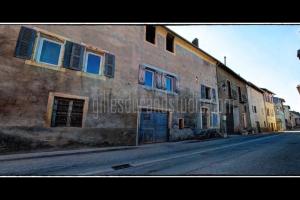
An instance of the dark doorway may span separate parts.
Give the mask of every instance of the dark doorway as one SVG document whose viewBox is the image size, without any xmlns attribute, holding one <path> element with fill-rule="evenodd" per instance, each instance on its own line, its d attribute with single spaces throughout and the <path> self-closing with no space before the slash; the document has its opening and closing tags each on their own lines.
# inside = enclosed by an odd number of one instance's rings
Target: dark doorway
<svg viewBox="0 0 300 200">
<path fill-rule="evenodd" d="M 256 124 L 258 132 L 261 133 L 261 130 L 259 121 L 256 121 Z"/>
<path fill-rule="evenodd" d="M 233 110 L 233 106 L 231 104 L 227 103 L 226 106 L 226 128 L 227 134 L 234 134 L 234 121 Z"/>
</svg>

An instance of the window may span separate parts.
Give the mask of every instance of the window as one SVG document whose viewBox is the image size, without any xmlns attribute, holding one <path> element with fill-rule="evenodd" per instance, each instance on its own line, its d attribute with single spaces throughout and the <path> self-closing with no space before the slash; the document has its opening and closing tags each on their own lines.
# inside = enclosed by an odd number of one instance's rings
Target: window
<svg viewBox="0 0 300 200">
<path fill-rule="evenodd" d="M 172 78 L 168 76 L 166 78 L 166 90 L 171 92 L 172 90 L 173 92 L 172 79 Z"/>
<path fill-rule="evenodd" d="M 211 88 L 204 85 L 201 85 L 201 98 L 204 99 L 211 99 Z"/>
<path fill-rule="evenodd" d="M 239 101 L 242 102 L 241 88 L 239 87 L 238 86 L 238 91 Z"/>
<path fill-rule="evenodd" d="M 228 97 L 229 98 L 231 99 L 232 98 L 232 94 L 231 85 L 230 81 L 227 81 Z"/>
<path fill-rule="evenodd" d="M 174 52 L 174 36 L 168 33 L 166 37 L 166 50 L 171 51 L 169 52 Z"/>
<path fill-rule="evenodd" d="M 155 40 L 156 30 L 155 26 L 151 25 L 147 25 L 146 28 L 146 41 L 151 42 L 149 43 L 155 44 Z"/>
<path fill-rule="evenodd" d="M 183 129 L 184 127 L 184 120 L 185 119 L 181 118 L 179 120 L 179 129 Z"/>
<path fill-rule="evenodd" d="M 151 87 L 153 87 L 153 78 L 154 72 L 149 70 L 145 70 L 145 85 Z"/>
<path fill-rule="evenodd" d="M 84 100 L 77 99 L 73 99 L 58 97 L 54 97 L 54 101 L 52 113 L 51 126 L 54 127 L 82 127 L 83 111 L 84 104 Z"/>
<path fill-rule="evenodd" d="M 257 111 L 256 106 L 253 106 L 253 112 L 256 113 L 257 113 Z"/>
<path fill-rule="evenodd" d="M 46 63 L 46 64 L 58 66 L 60 62 L 60 55 L 61 51 L 62 43 L 61 43 L 51 40 L 45 38 L 41 38 L 39 42 L 39 44 L 37 54 L 37 61 L 41 63 Z"/>
<path fill-rule="evenodd" d="M 86 55 L 85 66 L 84 71 L 88 73 L 95 74 L 99 75 L 101 72 L 101 67 L 102 57 L 99 55 L 89 52 L 87 52 Z"/>
</svg>

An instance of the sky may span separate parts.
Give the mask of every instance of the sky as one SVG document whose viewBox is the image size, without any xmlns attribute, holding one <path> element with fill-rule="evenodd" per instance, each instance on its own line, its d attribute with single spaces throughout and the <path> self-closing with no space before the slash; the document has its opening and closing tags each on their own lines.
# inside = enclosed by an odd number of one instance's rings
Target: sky
<svg viewBox="0 0 300 200">
<path fill-rule="evenodd" d="M 197 37 L 199 41 L 199 47 L 203 50 L 216 58 L 220 61 L 224 62 L 224 56 L 226 56 L 226 65 L 245 79 L 260 87 L 266 88 L 276 94 L 275 96 L 285 99 L 286 105 L 290 105 L 292 110 L 300 111 L 300 95 L 295 87 L 300 83 L 300 61 L 297 56 L 297 50 L 300 49 L 300 25 L 188 25 L 180 25 L 174 26 L 167 26 L 190 42 Z"/>
</svg>

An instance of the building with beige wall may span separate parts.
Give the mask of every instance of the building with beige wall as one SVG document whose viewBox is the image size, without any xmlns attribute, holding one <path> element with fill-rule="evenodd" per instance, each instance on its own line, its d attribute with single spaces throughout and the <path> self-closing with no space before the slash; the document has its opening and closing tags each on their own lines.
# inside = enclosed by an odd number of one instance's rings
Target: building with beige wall
<svg viewBox="0 0 300 200">
<path fill-rule="evenodd" d="M 246 87 L 247 87 L 247 92 L 249 104 L 249 108 L 251 125 L 252 129 L 257 133 L 261 132 L 266 131 L 266 120 L 267 122 L 266 116 L 264 98 L 264 91 L 252 83 L 250 82 L 249 81 Z"/>
<path fill-rule="evenodd" d="M 273 99 L 274 93 L 269 90 L 265 88 L 260 88 L 264 91 L 264 95 L 265 109 L 266 115 L 267 117 L 266 126 L 268 130 L 266 131 L 277 131 L 276 121 L 275 110 Z"/>
<path fill-rule="evenodd" d="M 285 131 L 286 129 L 285 115 L 284 110 L 283 104 L 285 101 L 284 99 L 276 97 L 273 97 L 273 100 L 275 108 L 275 113 L 277 129 L 279 131 Z"/>
<path fill-rule="evenodd" d="M 24 135 L 35 135 L 46 140 L 63 142 L 59 138 L 66 137 L 80 143 L 98 145 L 130 145 L 178 140 L 193 137 L 198 134 L 216 132 L 219 128 L 219 118 L 218 91 L 216 71 L 218 61 L 195 45 L 163 26 L 157 26 L 93 25 L 28 25 L 24 26 L 16 25 L 0 25 L 0 123 L 1 131 L 17 129 Z"/>
</svg>

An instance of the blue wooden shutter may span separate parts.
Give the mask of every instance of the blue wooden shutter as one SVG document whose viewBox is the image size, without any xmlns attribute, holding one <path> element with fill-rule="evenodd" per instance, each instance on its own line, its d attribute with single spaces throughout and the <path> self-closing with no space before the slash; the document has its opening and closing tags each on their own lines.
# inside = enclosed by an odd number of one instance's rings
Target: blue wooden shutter
<svg viewBox="0 0 300 200">
<path fill-rule="evenodd" d="M 110 78 L 113 78 L 114 77 L 115 67 L 115 57 L 114 55 L 109 53 L 105 53 L 105 62 L 104 75 Z"/>
<path fill-rule="evenodd" d="M 34 29 L 29 28 L 25 27 L 22 26 L 20 30 L 20 31 L 17 42 L 15 52 L 15 57 L 21 58 L 24 59 L 31 59 L 32 53 L 33 53 L 33 49 L 35 42 L 35 40 L 37 33 Z"/>
<path fill-rule="evenodd" d="M 65 68 L 73 69 L 74 70 L 80 71 L 82 70 L 85 47 L 79 44 L 74 43 L 69 41 L 67 41 L 65 45 L 64 61 L 63 64 Z"/>
</svg>

